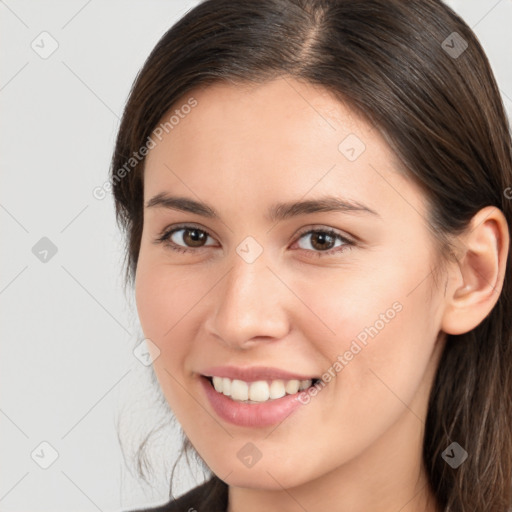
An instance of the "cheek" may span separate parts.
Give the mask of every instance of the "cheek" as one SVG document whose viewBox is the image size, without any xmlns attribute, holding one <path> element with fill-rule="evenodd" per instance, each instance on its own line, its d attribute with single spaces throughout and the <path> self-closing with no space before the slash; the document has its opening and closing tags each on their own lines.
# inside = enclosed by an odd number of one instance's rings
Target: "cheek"
<svg viewBox="0 0 512 512">
<path fill-rule="evenodd" d="M 380 258 L 378 267 L 365 266 L 368 272 L 342 271 L 333 280 L 334 271 L 313 281 L 296 279 L 291 286 L 299 296 L 307 298 L 309 309 L 299 322 L 301 333 L 322 353 L 324 378 L 332 383 L 331 406 L 340 410 L 350 410 L 363 421 L 376 410 L 382 411 L 385 417 L 403 411 L 403 402 L 410 404 L 421 383 L 431 359 L 440 323 L 434 302 L 430 297 L 430 280 L 424 278 L 424 269 L 429 267 L 427 255 L 408 259 L 409 265 L 397 265 L 395 257 Z"/>
<path fill-rule="evenodd" d="M 302 313 L 293 319 L 309 341 L 316 344 L 328 360 L 334 361 L 338 355 L 350 349 L 354 340 L 363 347 L 369 346 L 371 340 L 381 337 L 383 333 L 390 331 L 393 324 L 398 325 L 402 322 L 404 303 L 410 300 L 405 297 L 410 288 L 409 283 L 411 279 L 393 267 L 387 268 L 382 264 L 373 269 L 365 263 L 365 271 L 355 267 L 335 269 L 322 269 L 313 275 L 306 276 L 298 273 L 287 281 L 306 307 L 298 304 L 297 308 Z M 357 352 L 355 345 L 353 352 Z"/>
<path fill-rule="evenodd" d="M 137 309 L 144 336 L 152 340 L 158 347 L 166 360 L 173 362 L 178 358 L 181 348 L 180 343 L 171 343 L 182 326 L 186 324 L 186 318 L 187 314 L 198 300 L 197 296 L 199 291 L 192 283 L 190 279 L 186 279 L 186 272 L 180 271 L 170 271 L 169 267 L 157 261 L 153 261 L 141 254 L 137 269 L 135 285 L 135 293 Z M 173 357 L 169 358 L 167 353 L 172 353 Z"/>
<path fill-rule="evenodd" d="M 166 265 L 156 261 L 152 261 L 142 253 L 138 263 L 135 286 L 135 295 L 138 314 L 144 337 L 150 339 L 158 348 L 159 354 L 153 361 L 153 369 L 163 393 L 169 405 L 178 418 L 186 417 L 186 413 L 181 410 L 189 404 L 188 397 L 183 394 L 185 363 L 191 347 L 191 333 L 185 331 L 191 327 L 188 319 L 193 310 L 193 305 L 198 302 L 198 291 L 191 281 L 184 278 L 185 273 L 181 270 L 172 270 Z"/>
<path fill-rule="evenodd" d="M 353 412 L 352 423 L 356 425 L 361 422 L 368 424 L 369 418 L 378 416 L 381 431 L 392 424 L 407 408 L 418 417 L 423 417 L 426 410 L 426 402 L 418 398 L 426 391 L 423 386 L 428 380 L 439 325 L 433 306 L 429 302 L 429 294 L 426 286 L 409 295 L 410 288 L 404 287 L 401 293 L 393 292 L 372 304 L 372 314 L 359 315 L 363 322 L 350 322 L 350 328 L 343 344 L 345 364 L 339 379 L 340 389 L 350 389 L 350 393 L 340 393 L 342 407 Z"/>
</svg>

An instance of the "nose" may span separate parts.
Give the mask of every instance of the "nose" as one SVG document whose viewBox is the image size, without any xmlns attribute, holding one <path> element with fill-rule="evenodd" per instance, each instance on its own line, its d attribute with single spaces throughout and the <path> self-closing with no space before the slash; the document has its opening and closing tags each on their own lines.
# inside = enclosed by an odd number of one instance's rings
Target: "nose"
<svg viewBox="0 0 512 512">
<path fill-rule="evenodd" d="M 214 298 L 214 305 L 210 313 L 208 325 L 210 334 L 214 335 L 230 348 L 239 349 L 248 348 L 258 343 L 267 342 L 284 338 L 290 329 L 290 318 L 288 306 L 292 306 L 293 294 L 276 275 L 276 271 L 268 267 L 266 259 L 262 256 L 252 263 L 248 263 L 235 253 L 232 259 L 231 269 L 217 287 L 217 292 Z"/>
</svg>

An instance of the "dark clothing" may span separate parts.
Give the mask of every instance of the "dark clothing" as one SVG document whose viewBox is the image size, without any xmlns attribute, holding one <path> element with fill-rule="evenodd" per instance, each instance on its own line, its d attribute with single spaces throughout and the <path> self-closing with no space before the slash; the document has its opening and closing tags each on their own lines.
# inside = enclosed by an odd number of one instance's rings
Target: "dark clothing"
<svg viewBox="0 0 512 512">
<path fill-rule="evenodd" d="M 226 483 L 215 476 L 209 480 L 202 484 L 192 489 L 183 495 L 155 508 L 140 509 L 132 512 L 226 512 L 228 501 L 228 487 Z"/>
</svg>

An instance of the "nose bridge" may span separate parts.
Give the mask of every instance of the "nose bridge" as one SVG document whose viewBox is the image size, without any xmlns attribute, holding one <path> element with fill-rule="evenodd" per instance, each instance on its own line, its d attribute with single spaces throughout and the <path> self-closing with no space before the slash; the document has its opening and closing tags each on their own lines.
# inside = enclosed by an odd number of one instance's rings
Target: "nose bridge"
<svg viewBox="0 0 512 512">
<path fill-rule="evenodd" d="M 286 310 L 286 289 L 269 268 L 269 262 L 263 253 L 252 262 L 235 253 L 232 258 L 230 264 L 231 269 L 219 289 L 217 306 L 213 315 L 213 331 L 226 343 L 231 345 L 242 346 L 256 338 L 277 339 L 284 337 L 289 330 Z"/>
</svg>

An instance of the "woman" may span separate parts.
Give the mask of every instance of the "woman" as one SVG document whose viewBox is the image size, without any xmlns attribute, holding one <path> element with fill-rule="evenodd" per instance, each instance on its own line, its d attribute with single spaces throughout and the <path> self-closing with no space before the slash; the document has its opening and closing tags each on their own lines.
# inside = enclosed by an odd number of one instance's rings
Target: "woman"
<svg viewBox="0 0 512 512">
<path fill-rule="evenodd" d="M 483 50 L 467 25 L 438 0 L 267 0 L 261 1 L 207 0 L 190 11 L 162 37 L 137 77 L 125 109 L 112 161 L 112 181 L 118 218 L 127 235 L 128 274 L 134 284 L 139 317 L 161 391 L 187 437 L 184 449 L 196 451 L 210 471 L 211 480 L 156 510 L 239 511 L 349 510 L 354 511 L 507 511 L 512 505 L 512 381 L 510 245 L 512 162 L 510 132 L 496 83 Z"/>
</svg>

